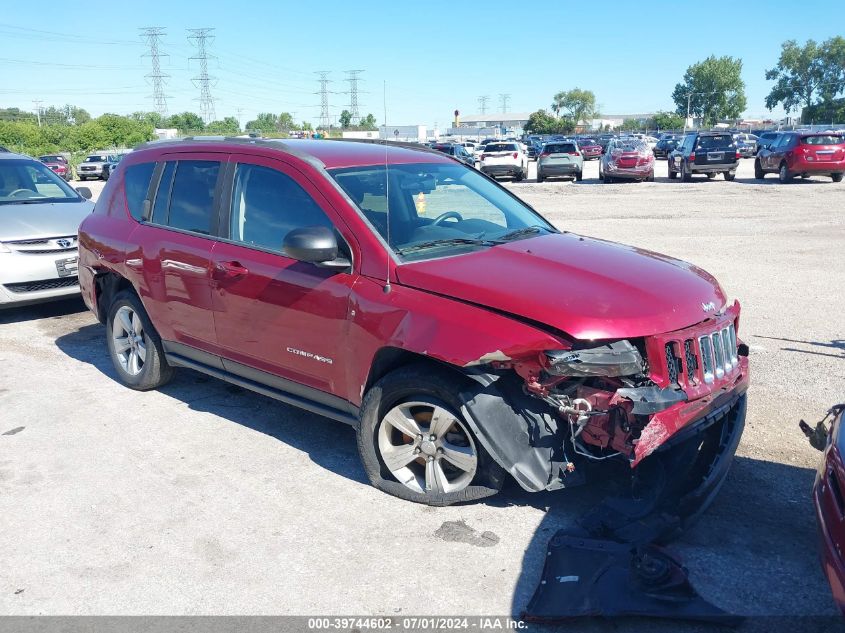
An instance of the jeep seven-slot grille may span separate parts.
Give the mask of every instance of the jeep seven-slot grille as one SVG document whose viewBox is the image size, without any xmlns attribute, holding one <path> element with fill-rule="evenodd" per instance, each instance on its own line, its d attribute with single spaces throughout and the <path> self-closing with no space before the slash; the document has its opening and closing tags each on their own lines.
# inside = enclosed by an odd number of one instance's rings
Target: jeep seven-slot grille
<svg viewBox="0 0 845 633">
<path fill-rule="evenodd" d="M 33 292 L 74 286 L 78 284 L 78 279 L 75 275 L 71 277 L 66 277 L 46 280 L 26 282 L 4 284 L 9 291 L 16 293 Z"/>
<path fill-rule="evenodd" d="M 675 357 L 675 343 L 667 343 L 665 349 L 667 376 L 670 383 L 676 383 L 682 374 L 687 382 L 691 383 L 698 379 L 706 383 L 710 383 L 733 372 L 739 364 L 735 326 L 730 325 L 710 334 L 693 339 L 687 339 L 683 341 L 683 359 Z M 677 345 L 682 344 L 679 340 Z"/>
</svg>

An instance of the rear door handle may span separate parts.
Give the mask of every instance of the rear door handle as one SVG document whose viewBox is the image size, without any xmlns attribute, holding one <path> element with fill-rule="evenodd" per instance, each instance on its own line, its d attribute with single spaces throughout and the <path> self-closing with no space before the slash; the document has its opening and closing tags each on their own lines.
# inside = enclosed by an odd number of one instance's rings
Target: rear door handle
<svg viewBox="0 0 845 633">
<path fill-rule="evenodd" d="M 235 279 L 247 275 L 249 272 L 247 268 L 243 266 L 237 261 L 223 261 L 215 263 L 215 276 L 220 279 Z"/>
</svg>

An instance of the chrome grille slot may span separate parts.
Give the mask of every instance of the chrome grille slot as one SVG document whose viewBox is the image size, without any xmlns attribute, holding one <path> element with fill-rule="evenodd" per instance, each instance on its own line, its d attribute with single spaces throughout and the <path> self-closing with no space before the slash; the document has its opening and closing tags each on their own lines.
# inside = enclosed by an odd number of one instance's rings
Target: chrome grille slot
<svg viewBox="0 0 845 633">
<path fill-rule="evenodd" d="M 705 336 L 699 339 L 699 343 L 701 352 L 705 383 L 713 382 L 714 378 L 714 364 L 712 342 L 710 337 Z"/>
<path fill-rule="evenodd" d="M 715 362 L 714 371 L 716 378 L 720 378 L 724 376 L 724 358 L 722 344 L 721 332 L 717 332 L 712 335 L 712 340 Z"/>
</svg>

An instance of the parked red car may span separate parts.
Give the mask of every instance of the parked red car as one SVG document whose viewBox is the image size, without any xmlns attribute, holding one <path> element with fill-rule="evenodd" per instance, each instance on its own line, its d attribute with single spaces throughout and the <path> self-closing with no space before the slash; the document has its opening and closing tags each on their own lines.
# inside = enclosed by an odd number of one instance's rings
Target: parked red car
<svg viewBox="0 0 845 633">
<path fill-rule="evenodd" d="M 494 495 L 509 474 L 527 491 L 551 490 L 574 484 L 589 462 L 616 461 L 635 467 L 685 447 L 683 462 L 707 481 L 710 492 L 696 507 L 706 507 L 726 472 L 743 428 L 748 375 L 747 349 L 737 338 L 740 311 L 711 276 L 696 267 L 655 253 L 559 231 L 521 200 L 489 178 L 440 152 L 397 144 L 320 140 L 192 140 L 150 143 L 126 156 L 107 183 L 93 213 L 80 225 L 80 283 L 85 303 L 106 326 L 106 342 L 118 381 L 141 391 L 162 386 L 179 366 L 194 369 L 357 427 L 359 453 L 371 482 L 380 489 L 409 500 L 439 505 Z"/>
<path fill-rule="evenodd" d="M 584 156 L 584 160 L 600 159 L 602 154 L 602 147 L 594 139 L 582 139 L 577 141 L 579 148 Z"/>
<path fill-rule="evenodd" d="M 822 567 L 828 579 L 834 599 L 841 611 L 845 614 L 845 462 L 842 457 L 845 452 L 845 438 L 842 428 L 845 405 L 837 405 L 830 410 L 834 418 L 828 434 L 822 462 L 817 472 L 813 492 L 813 498 L 819 531 L 820 555 Z M 821 442 L 816 446 L 821 449 Z"/>
<path fill-rule="evenodd" d="M 609 142 L 605 152 L 601 157 L 599 165 L 599 179 L 606 183 L 610 183 L 618 179 L 647 181 L 654 182 L 654 168 L 655 158 L 649 146 L 644 142 L 637 139 L 614 139 Z"/>
<path fill-rule="evenodd" d="M 777 173 L 781 183 L 786 183 L 795 176 L 806 178 L 812 175 L 829 175 L 834 182 L 841 182 L 845 173 L 845 135 L 833 133 L 814 133 L 784 132 L 771 147 L 765 146 L 760 149 L 755 160 L 755 178 L 763 179 L 766 173 Z"/>
<path fill-rule="evenodd" d="M 60 155 L 45 155 L 39 157 L 39 161 L 48 166 L 49 168 L 66 181 L 71 180 L 71 168 L 66 158 Z"/>
</svg>

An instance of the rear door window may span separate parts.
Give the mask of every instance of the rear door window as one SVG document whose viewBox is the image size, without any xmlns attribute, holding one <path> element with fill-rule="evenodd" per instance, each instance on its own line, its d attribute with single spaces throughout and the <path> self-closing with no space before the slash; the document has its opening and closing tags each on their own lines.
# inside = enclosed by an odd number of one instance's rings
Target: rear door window
<svg viewBox="0 0 845 633">
<path fill-rule="evenodd" d="M 153 216 L 156 222 L 174 228 L 206 235 L 212 234 L 215 228 L 215 191 L 220 173 L 220 162 L 201 160 L 183 160 L 167 164 L 161 178 Z M 171 170 L 173 175 L 169 187 L 169 196 L 162 195 L 168 190 L 168 174 Z"/>
<path fill-rule="evenodd" d="M 139 221 L 142 219 L 143 205 L 148 193 L 149 186 L 155 163 L 150 162 L 129 166 L 124 173 L 124 185 L 127 204 L 130 214 L 135 220 Z"/>
</svg>

